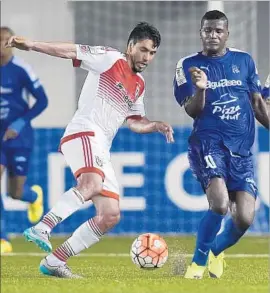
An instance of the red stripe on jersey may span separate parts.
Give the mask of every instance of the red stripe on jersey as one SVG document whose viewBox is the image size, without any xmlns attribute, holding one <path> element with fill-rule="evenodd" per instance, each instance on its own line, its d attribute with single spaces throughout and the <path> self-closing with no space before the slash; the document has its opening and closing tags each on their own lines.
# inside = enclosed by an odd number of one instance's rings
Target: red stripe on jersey
<svg viewBox="0 0 270 293">
<path fill-rule="evenodd" d="M 126 91 L 129 97 L 132 101 L 134 103 L 139 96 L 143 93 L 145 85 L 143 79 L 137 74 L 132 71 L 128 64 L 126 60 L 120 59 L 118 59 L 110 69 L 100 75 L 108 78 L 106 79 L 111 79 L 115 82 L 114 87 L 116 86 L 116 83 L 121 83 Z"/>
<path fill-rule="evenodd" d="M 88 167 L 89 165 L 89 160 L 88 156 L 86 143 L 85 138 L 85 136 L 84 136 L 82 137 L 81 137 L 83 148 L 84 159 L 85 163 L 85 167 Z"/>
</svg>

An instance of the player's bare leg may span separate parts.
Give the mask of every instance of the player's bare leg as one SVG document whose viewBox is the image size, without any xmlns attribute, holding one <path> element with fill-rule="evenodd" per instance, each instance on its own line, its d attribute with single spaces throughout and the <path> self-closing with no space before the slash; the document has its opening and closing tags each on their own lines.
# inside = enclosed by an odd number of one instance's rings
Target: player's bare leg
<svg viewBox="0 0 270 293">
<path fill-rule="evenodd" d="M 102 189 L 102 178 L 99 174 L 93 173 L 83 173 L 78 177 L 77 182 L 77 186 L 66 191 L 59 199 L 55 205 L 43 218 L 37 225 L 26 230 L 25 229 L 24 235 L 27 240 L 36 244 L 43 250 L 47 252 L 52 252 L 52 246 L 49 240 L 51 230 L 57 225 L 79 209 L 80 209 L 85 202 L 89 200 L 95 195 L 99 194 Z"/>
<path fill-rule="evenodd" d="M 256 201 L 254 197 L 250 194 L 244 191 L 237 191 L 235 200 L 232 204 L 231 210 L 232 216 L 236 225 L 240 230 L 245 231 L 250 227 L 253 222 L 255 214 L 255 203 Z"/>
<path fill-rule="evenodd" d="M 206 190 L 207 197 L 209 204 L 209 209 L 201 221 L 199 226 L 195 251 L 194 256 L 192 260 L 192 264 L 189 266 L 185 275 L 185 278 L 194 279 L 202 279 L 206 266 L 211 245 L 217 234 L 220 229 L 221 223 L 228 210 L 229 202 L 229 197 L 227 189 L 224 180 L 221 178 L 216 177 L 211 179 L 208 187 Z"/>
<path fill-rule="evenodd" d="M 74 276 L 69 269 L 62 270 L 61 268 L 66 268 L 67 261 L 70 257 L 78 254 L 82 251 L 90 247 L 99 242 L 102 237 L 106 232 L 112 228 L 118 223 L 120 219 L 120 214 L 119 203 L 118 199 L 97 195 L 92 198 L 92 200 L 96 209 L 96 216 L 85 222 L 80 227 L 76 229 L 72 236 L 68 239 L 52 253 L 42 260 L 40 267 L 40 271 L 44 274 L 59 277 L 73 278 Z M 66 274 L 59 275 L 59 270 L 63 272 L 64 270 Z"/>
<path fill-rule="evenodd" d="M 230 196 L 233 200 L 230 206 L 231 213 L 231 217 L 226 221 L 224 229 L 216 238 L 211 248 L 212 253 L 209 258 L 209 263 L 208 268 L 210 277 L 216 278 L 220 278 L 224 271 L 225 262 L 224 261 L 224 250 L 234 245 L 244 234 L 253 222 L 255 213 L 255 198 L 250 194 L 244 191 L 238 191 L 230 194 Z"/>
</svg>

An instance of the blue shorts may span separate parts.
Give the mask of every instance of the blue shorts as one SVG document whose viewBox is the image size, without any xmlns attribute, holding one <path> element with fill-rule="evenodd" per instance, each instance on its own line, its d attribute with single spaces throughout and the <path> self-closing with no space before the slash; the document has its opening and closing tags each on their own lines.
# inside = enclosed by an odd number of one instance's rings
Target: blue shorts
<svg viewBox="0 0 270 293">
<path fill-rule="evenodd" d="M 10 148 L 4 147 L 2 148 L 1 149 L 0 164 L 5 166 L 7 169 L 9 176 L 13 177 L 16 176 L 27 176 L 30 158 L 32 150 L 28 148 Z"/>
<path fill-rule="evenodd" d="M 254 171 L 252 155 L 246 157 L 231 153 L 229 149 L 224 146 L 223 143 L 215 140 L 198 140 L 191 139 L 189 144 L 188 153 L 188 157 L 191 169 L 196 178 L 201 184 L 204 191 L 207 189 L 211 178 L 220 177 L 224 179 L 228 190 L 228 192 L 245 191 L 257 198 L 257 188 L 254 177 Z"/>
</svg>

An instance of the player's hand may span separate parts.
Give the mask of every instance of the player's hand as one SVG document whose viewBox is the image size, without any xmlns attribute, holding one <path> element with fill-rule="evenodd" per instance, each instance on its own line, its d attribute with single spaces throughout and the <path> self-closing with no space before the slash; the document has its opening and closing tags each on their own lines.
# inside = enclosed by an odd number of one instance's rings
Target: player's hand
<svg viewBox="0 0 270 293">
<path fill-rule="evenodd" d="M 162 122 L 156 122 L 156 130 L 161 133 L 165 135 L 167 143 L 173 143 L 174 141 L 173 133 L 174 133 L 173 129 L 172 128 L 168 123 Z"/>
<path fill-rule="evenodd" d="M 192 67 L 190 68 L 189 69 L 189 73 L 190 71 L 192 81 L 195 86 L 199 89 L 204 90 L 207 88 L 207 77 L 204 71 L 203 71 L 196 67 Z"/>
<path fill-rule="evenodd" d="M 6 48 L 13 47 L 17 48 L 17 49 L 29 51 L 32 48 L 33 42 L 22 37 L 16 36 L 11 36 L 5 46 Z"/>
<path fill-rule="evenodd" d="M 6 141 L 7 140 L 16 138 L 18 136 L 18 132 L 10 128 L 8 128 L 5 133 L 3 139 L 3 141 Z"/>
</svg>

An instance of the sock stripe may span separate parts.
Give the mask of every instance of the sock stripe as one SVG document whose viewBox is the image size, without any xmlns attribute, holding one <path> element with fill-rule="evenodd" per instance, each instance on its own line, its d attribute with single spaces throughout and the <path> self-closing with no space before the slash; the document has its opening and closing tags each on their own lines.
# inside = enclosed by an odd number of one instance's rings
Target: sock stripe
<svg viewBox="0 0 270 293">
<path fill-rule="evenodd" d="M 53 255 L 56 257 L 60 260 L 66 262 L 68 258 L 74 255 L 76 255 L 75 254 L 69 243 L 67 241 L 65 242 L 53 252 Z"/>
<path fill-rule="evenodd" d="M 41 222 L 45 224 L 51 228 L 51 230 L 54 226 L 55 228 L 56 223 L 52 220 L 46 216 L 42 219 L 42 221 Z"/>
<path fill-rule="evenodd" d="M 101 237 L 103 234 L 100 230 L 99 228 L 95 223 L 92 217 L 89 221 L 88 219 L 89 228 L 99 237 Z"/>
<path fill-rule="evenodd" d="M 48 226 L 52 229 L 53 228 L 59 223 L 62 221 L 62 218 L 58 216 L 51 212 L 48 213 L 48 214 L 44 216 L 41 222 L 42 222 Z"/>
<path fill-rule="evenodd" d="M 44 217 L 41 222 L 42 222 L 47 225 L 50 229 L 54 228 L 55 225 L 54 222 L 50 221 L 51 220 Z"/>
<path fill-rule="evenodd" d="M 58 223 L 61 222 L 62 218 L 58 216 L 51 212 L 50 215 L 53 219 L 54 221 Z"/>
<path fill-rule="evenodd" d="M 67 240 L 65 243 L 66 244 L 66 248 L 67 248 L 71 255 L 75 255 L 75 253 L 70 244 Z"/>
<path fill-rule="evenodd" d="M 67 257 L 63 251 L 59 248 L 54 252 L 53 251 L 53 255 L 54 255 L 59 259 L 62 261 L 66 261 L 67 259 Z"/>
</svg>

